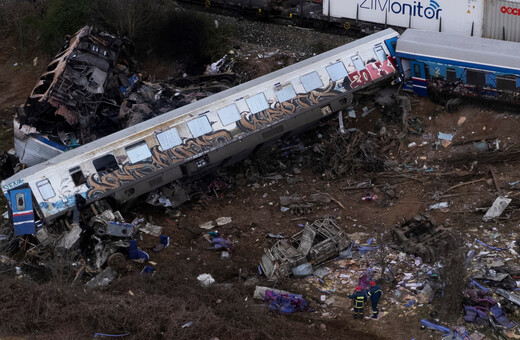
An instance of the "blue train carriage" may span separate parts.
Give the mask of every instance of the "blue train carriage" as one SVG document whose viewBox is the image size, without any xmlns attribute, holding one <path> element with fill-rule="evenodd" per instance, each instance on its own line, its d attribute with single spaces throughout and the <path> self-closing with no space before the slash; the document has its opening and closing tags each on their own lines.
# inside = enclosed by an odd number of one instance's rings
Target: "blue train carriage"
<svg viewBox="0 0 520 340">
<path fill-rule="evenodd" d="M 520 104 L 520 43 L 475 37 L 463 36 L 445 33 L 408 29 L 398 39 L 395 53 L 402 71 L 405 76 L 405 89 L 409 89 L 421 96 L 433 96 L 440 95 L 444 97 L 466 96 L 497 100 L 514 104 Z"/>
<path fill-rule="evenodd" d="M 190 104 L 61 154 L 49 160 L 21 171 L 2 182 L 2 190 L 9 203 L 9 211 L 16 235 L 33 234 L 36 230 L 35 220 L 47 225 L 74 208 L 79 194 L 87 204 L 109 197 L 121 204 L 174 181 L 178 190 L 170 196 L 174 206 L 188 200 L 182 189 L 182 181 L 205 173 L 218 166 L 226 166 L 244 158 L 260 146 L 300 132 L 350 104 L 354 92 L 385 80 L 393 80 L 398 74 L 388 46 L 399 36 L 394 30 L 389 29 L 372 35 Z"/>
</svg>

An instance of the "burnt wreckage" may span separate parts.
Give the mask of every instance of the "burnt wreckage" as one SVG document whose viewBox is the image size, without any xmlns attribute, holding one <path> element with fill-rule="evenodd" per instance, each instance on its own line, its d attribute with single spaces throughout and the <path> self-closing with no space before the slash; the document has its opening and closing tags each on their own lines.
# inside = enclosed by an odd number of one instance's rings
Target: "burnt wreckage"
<svg viewBox="0 0 520 340">
<path fill-rule="evenodd" d="M 152 83 L 145 80 L 137 70 L 137 62 L 132 58 L 133 44 L 128 39 L 112 35 L 93 27 L 86 26 L 66 39 L 65 45 L 49 64 L 37 83 L 25 104 L 18 108 L 14 121 L 14 129 L 16 154 L 21 163 L 31 166 L 47 160 L 64 152 L 118 131 L 235 85 L 237 81 L 236 75 L 230 72 L 171 80 L 166 83 Z"/>
<path fill-rule="evenodd" d="M 115 132 L 121 128 L 113 109 L 121 105 L 125 89 L 131 86 L 137 78 L 135 74 L 135 64 L 129 54 L 132 48 L 131 41 L 112 35 L 87 25 L 66 39 L 66 43 L 55 57 L 48 65 L 45 72 L 41 76 L 25 104 L 18 108 L 14 123 L 15 133 L 15 148 L 22 163 L 33 165 L 57 155 L 70 148 L 87 143 L 104 135 Z"/>
</svg>

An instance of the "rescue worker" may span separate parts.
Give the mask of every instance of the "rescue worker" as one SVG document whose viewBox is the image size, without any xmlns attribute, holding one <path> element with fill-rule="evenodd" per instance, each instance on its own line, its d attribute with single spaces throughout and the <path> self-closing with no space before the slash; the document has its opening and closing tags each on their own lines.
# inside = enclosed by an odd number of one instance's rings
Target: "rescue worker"
<svg viewBox="0 0 520 340">
<path fill-rule="evenodd" d="M 377 306 L 379 301 L 382 294 L 382 293 L 381 289 L 379 285 L 377 285 L 375 281 L 370 281 L 371 288 L 369 289 L 368 294 L 370 296 L 372 307 L 373 314 L 372 317 L 373 319 L 377 319 L 379 310 Z"/>
<path fill-rule="evenodd" d="M 362 289 L 359 285 L 356 289 L 355 293 L 352 294 L 348 296 L 349 298 L 353 299 L 354 307 L 354 319 L 363 319 L 364 315 L 364 308 L 365 302 L 367 298 L 365 294 L 365 293 L 362 292 Z"/>
</svg>

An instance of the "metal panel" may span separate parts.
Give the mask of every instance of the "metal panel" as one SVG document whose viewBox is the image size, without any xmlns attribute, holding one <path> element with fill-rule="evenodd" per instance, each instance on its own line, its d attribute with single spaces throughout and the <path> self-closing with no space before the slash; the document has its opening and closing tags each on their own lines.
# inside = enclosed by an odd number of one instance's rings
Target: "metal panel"
<svg viewBox="0 0 520 340">
<path fill-rule="evenodd" d="M 483 36 L 490 38 L 511 41 L 520 42 L 520 1 L 487 0 L 486 4 L 484 20 L 484 29 Z"/>
<path fill-rule="evenodd" d="M 31 189 L 15 189 L 10 191 L 9 190 L 10 200 L 10 205 L 12 210 L 14 229 L 14 233 L 17 237 L 19 235 L 30 234 L 34 234 L 36 231 L 34 220 L 34 216 L 32 204 Z"/>
<path fill-rule="evenodd" d="M 360 21 L 372 22 L 387 25 L 408 28 L 412 28 L 453 33 L 469 36 L 473 30 L 473 36 L 481 36 L 485 0 L 323 0 L 323 15 L 330 14 L 331 18 L 335 18 L 339 21 L 351 21 L 356 20 L 356 25 Z"/>
</svg>

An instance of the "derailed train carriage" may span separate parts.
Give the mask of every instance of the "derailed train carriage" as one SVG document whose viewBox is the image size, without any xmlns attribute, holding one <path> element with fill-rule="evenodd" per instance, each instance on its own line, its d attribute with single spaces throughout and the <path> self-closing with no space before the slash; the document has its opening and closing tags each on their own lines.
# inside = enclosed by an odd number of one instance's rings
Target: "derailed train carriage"
<svg viewBox="0 0 520 340">
<path fill-rule="evenodd" d="M 520 43 L 475 37 L 468 37 L 452 34 L 418 30 L 407 30 L 398 38 L 394 54 L 406 80 L 404 87 L 421 96 L 429 96 L 450 103 L 447 99 L 458 97 L 471 97 L 479 99 L 492 100 L 515 105 L 520 104 Z"/>
<path fill-rule="evenodd" d="M 14 235 L 35 234 L 38 225 L 48 225 L 60 218 L 69 219 L 72 211 L 90 205 L 91 209 L 99 213 L 99 202 L 109 198 L 121 204 L 170 183 L 175 183 L 169 197 L 175 207 L 188 199 L 183 185 L 190 179 L 210 171 L 216 167 L 227 166 L 245 158 L 256 149 L 278 139 L 295 135 L 350 104 L 355 93 L 361 89 L 395 79 L 399 74 L 391 53 L 398 34 L 394 30 L 388 29 L 277 71 L 120 131 L 59 155 L 47 161 L 21 171 L 2 182 L 2 190 L 8 201 L 9 215 L 14 227 Z"/>
</svg>

